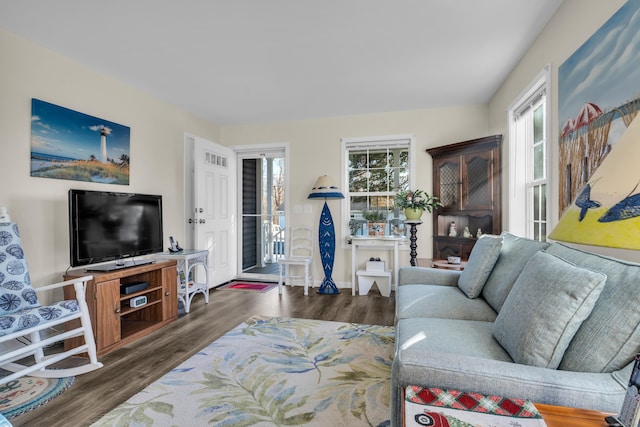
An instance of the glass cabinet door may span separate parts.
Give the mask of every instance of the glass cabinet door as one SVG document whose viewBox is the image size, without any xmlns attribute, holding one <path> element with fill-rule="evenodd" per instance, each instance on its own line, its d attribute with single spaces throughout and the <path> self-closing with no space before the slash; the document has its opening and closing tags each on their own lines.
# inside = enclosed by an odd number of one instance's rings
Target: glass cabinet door
<svg viewBox="0 0 640 427">
<path fill-rule="evenodd" d="M 464 164 L 465 170 L 462 175 L 466 177 L 463 181 L 463 188 L 462 209 L 492 209 L 492 202 L 493 198 L 491 185 L 492 179 L 492 160 L 490 152 L 468 154 L 464 156 Z"/>
<path fill-rule="evenodd" d="M 460 193 L 460 186 L 461 182 L 460 177 L 460 164 L 454 159 L 444 159 L 437 163 L 436 166 L 440 184 L 439 193 L 440 202 L 444 205 L 444 208 L 459 209 Z"/>
</svg>

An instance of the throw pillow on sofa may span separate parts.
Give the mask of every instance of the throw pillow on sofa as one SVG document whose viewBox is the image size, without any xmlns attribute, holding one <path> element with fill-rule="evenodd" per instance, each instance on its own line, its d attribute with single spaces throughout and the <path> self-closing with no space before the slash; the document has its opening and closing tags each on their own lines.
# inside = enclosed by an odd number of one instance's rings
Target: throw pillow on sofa
<svg viewBox="0 0 640 427">
<path fill-rule="evenodd" d="M 558 367 L 571 340 L 582 323 L 591 312 L 605 284 L 607 275 L 578 267 L 545 252 L 537 252 L 529 261 L 516 281 L 493 325 L 493 332 L 496 339 L 517 363 L 554 369 Z"/>
<path fill-rule="evenodd" d="M 566 352 L 559 368 L 565 370 L 587 372 L 610 372 L 620 369 L 632 361 L 634 357 L 640 350 L 640 309 L 640 264 L 617 259 L 584 251 L 555 242 L 545 251 L 580 266 L 605 273 L 607 277 L 606 284 L 592 312 L 579 329 Z"/>
<path fill-rule="evenodd" d="M 493 269 L 482 290 L 482 296 L 496 312 L 500 311 L 505 300 L 518 277 L 526 264 L 535 253 L 542 249 L 548 247 L 548 243 L 534 240 L 517 236 L 504 231 L 501 235 L 503 238 L 503 243 L 500 255 Z"/>
<path fill-rule="evenodd" d="M 483 235 L 477 241 L 472 250 L 465 268 L 461 273 L 458 282 L 458 287 L 470 298 L 477 298 L 481 294 L 483 287 L 493 268 L 500 254 L 503 240 L 501 236 Z"/>
</svg>

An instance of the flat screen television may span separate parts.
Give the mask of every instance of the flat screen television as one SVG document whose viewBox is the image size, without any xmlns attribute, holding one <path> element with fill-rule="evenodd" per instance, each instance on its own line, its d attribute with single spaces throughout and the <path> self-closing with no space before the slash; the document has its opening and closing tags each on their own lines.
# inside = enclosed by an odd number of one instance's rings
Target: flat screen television
<svg viewBox="0 0 640 427">
<path fill-rule="evenodd" d="M 111 270 L 136 265 L 145 264 L 143 259 L 138 262 L 125 261 L 129 258 L 163 251 L 162 195 L 154 195 L 80 190 L 70 189 L 69 194 L 70 263 L 72 267 L 103 263 L 109 261 L 117 261 L 107 265 L 97 266 L 91 270 Z"/>
</svg>

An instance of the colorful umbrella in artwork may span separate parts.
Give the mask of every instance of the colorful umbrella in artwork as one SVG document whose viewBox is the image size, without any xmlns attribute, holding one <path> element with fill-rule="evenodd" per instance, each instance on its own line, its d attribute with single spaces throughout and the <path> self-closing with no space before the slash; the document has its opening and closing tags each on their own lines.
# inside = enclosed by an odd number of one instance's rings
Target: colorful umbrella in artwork
<svg viewBox="0 0 640 427">
<path fill-rule="evenodd" d="M 574 129 L 577 129 L 590 123 L 604 112 L 595 104 L 591 103 L 587 103 L 583 105 L 574 122 Z"/>
<path fill-rule="evenodd" d="M 562 127 L 561 134 L 562 137 L 565 137 L 570 134 L 574 131 L 574 123 L 573 119 L 569 118 Z"/>
</svg>

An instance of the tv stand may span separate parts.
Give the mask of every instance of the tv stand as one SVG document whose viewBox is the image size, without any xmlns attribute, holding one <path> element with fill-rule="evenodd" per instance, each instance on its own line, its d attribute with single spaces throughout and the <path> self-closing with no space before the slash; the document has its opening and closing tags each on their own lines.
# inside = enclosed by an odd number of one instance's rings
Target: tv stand
<svg viewBox="0 0 640 427">
<path fill-rule="evenodd" d="M 93 280 L 87 282 L 86 297 L 95 338 L 98 356 L 101 356 L 143 337 L 177 319 L 178 314 L 176 261 L 162 261 L 110 271 L 93 272 Z M 128 294 L 120 294 L 120 285 L 135 282 L 147 282 L 148 288 Z M 82 343 L 83 337 L 66 339 L 65 348 L 73 348 Z M 65 280 L 86 275 L 84 270 L 73 270 L 63 276 Z M 146 295 L 147 302 L 143 305 L 131 307 L 130 299 Z M 65 287 L 65 299 L 73 299 L 72 289 Z"/>
<path fill-rule="evenodd" d="M 86 268 L 85 272 L 107 272 L 119 270 L 126 268 L 141 266 L 152 264 L 155 260 L 147 259 L 136 261 L 126 261 L 100 265 L 93 266 Z"/>
</svg>

